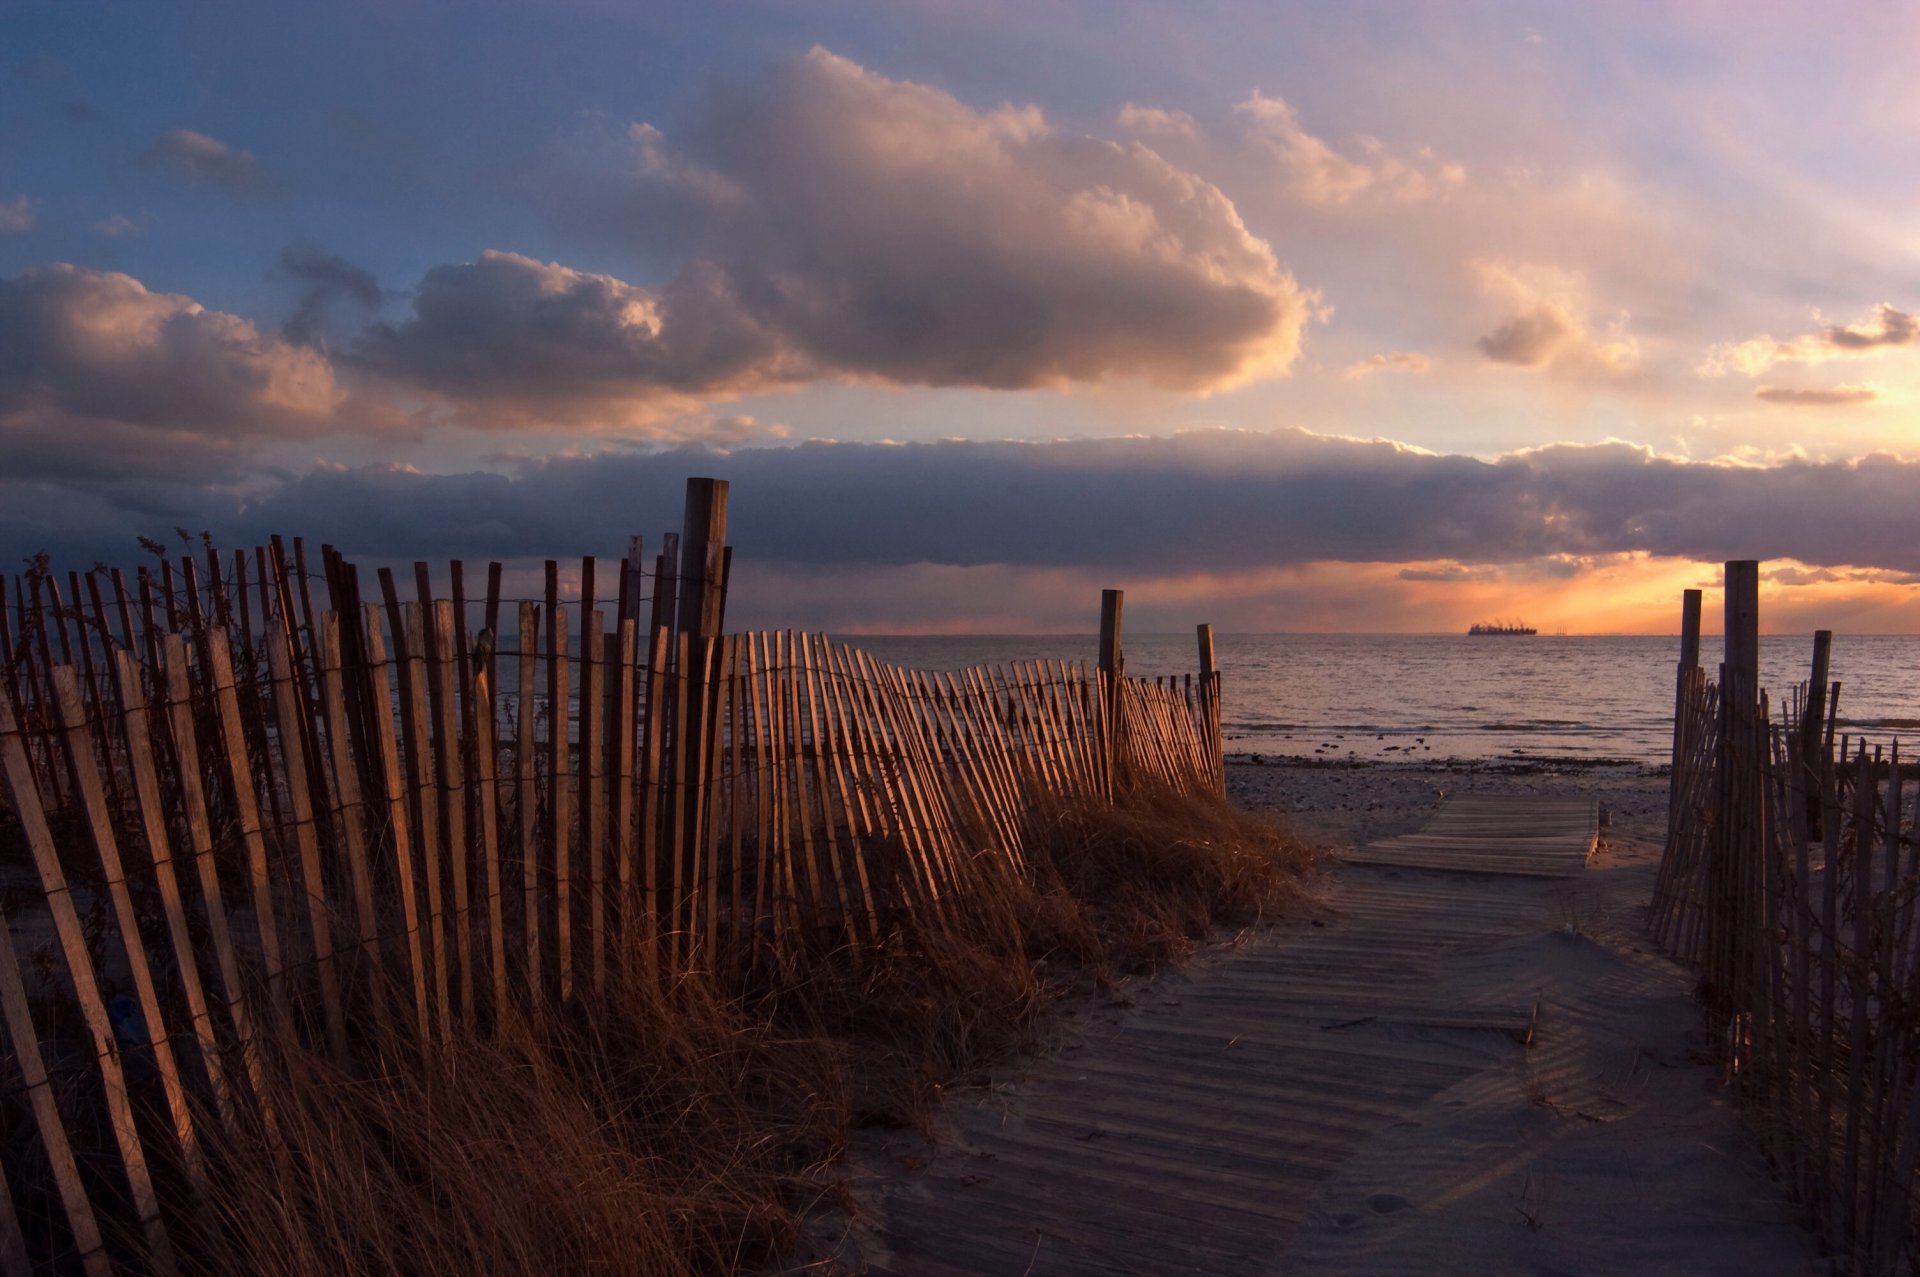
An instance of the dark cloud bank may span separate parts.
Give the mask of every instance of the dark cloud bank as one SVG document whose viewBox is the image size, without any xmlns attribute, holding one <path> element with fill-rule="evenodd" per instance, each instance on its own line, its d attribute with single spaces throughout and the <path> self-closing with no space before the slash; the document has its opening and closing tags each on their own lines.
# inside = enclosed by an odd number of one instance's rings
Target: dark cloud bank
<svg viewBox="0 0 1920 1277">
<path fill-rule="evenodd" d="M 1543 556 L 1644 552 L 1712 561 L 1745 556 L 1920 572 L 1920 463 L 1882 456 L 1841 463 L 1792 462 L 1761 469 L 1666 460 L 1628 445 L 1555 446 L 1490 462 L 1299 432 L 1200 431 L 1170 437 L 1029 443 L 827 444 L 714 453 L 693 449 L 548 459 L 505 474 L 428 475 L 392 468 L 311 472 L 250 503 L 150 485 L 86 489 L 68 496 L 42 485 L 0 483 L 0 537 L 20 555 L 46 544 L 50 526 L 67 530 L 52 548 L 69 558 L 126 560 L 133 532 L 164 533 L 177 522 L 236 543 L 279 531 L 331 542 L 367 558 L 561 556 L 620 552 L 628 535 L 675 527 L 686 476 L 715 475 L 733 483 L 733 543 L 753 563 L 809 565 L 1000 564 L 1156 575 L 1239 571 L 1319 561 L 1505 563 Z"/>
</svg>

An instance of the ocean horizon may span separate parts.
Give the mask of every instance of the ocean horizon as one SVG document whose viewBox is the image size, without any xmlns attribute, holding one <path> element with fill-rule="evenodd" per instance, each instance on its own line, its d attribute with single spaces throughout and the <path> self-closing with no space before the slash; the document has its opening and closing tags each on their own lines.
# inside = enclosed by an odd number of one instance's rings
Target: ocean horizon
<svg viewBox="0 0 1920 1277">
<path fill-rule="evenodd" d="M 1670 757 L 1677 635 L 1542 635 L 1530 637 L 1471 637 L 1463 633 L 1417 634 L 1245 633 L 1215 632 L 1215 650 L 1223 688 L 1222 719 L 1228 757 L 1265 756 L 1392 763 L 1525 759 L 1660 764 Z M 1920 730 L 1920 635 L 1837 635 L 1833 642 L 1831 677 L 1842 684 L 1837 729 L 1885 742 Z M 1040 659 L 1093 662 L 1096 637 L 1089 635 L 847 635 L 834 637 L 904 667 L 933 670 Z M 1123 651 L 1130 676 L 1180 677 L 1197 672 L 1196 636 L 1188 631 L 1127 633 Z M 1794 688 L 1809 677 L 1811 634 L 1761 636 L 1761 680 L 1777 715 Z M 1711 674 L 1720 659 L 1721 636 L 1705 635 L 1700 660 Z"/>
</svg>

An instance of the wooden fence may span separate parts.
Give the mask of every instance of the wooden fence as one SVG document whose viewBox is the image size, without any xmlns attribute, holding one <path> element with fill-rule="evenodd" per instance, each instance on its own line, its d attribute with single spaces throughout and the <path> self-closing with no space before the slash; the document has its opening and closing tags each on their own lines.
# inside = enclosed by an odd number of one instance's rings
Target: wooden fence
<svg viewBox="0 0 1920 1277">
<path fill-rule="evenodd" d="M 410 600 L 383 569 L 380 602 L 362 602 L 358 570 L 327 547 L 311 580 L 302 543 L 163 563 L 128 587 L 118 572 L 69 575 L 64 593 L 44 570 L 14 583 L 0 694 L 0 1014 L 8 1053 L 0 1067 L 0 1271 L 177 1271 L 172 1238 L 207 1187 L 202 1138 L 210 1123 L 273 1122 L 262 1080 L 290 1042 L 361 1068 L 378 1044 L 407 1040 L 420 1050 L 560 1014 L 571 1001 L 700 969 L 745 987 L 779 980 L 821 947 L 861 954 L 886 945 L 906 915 L 940 911 L 987 876 L 1022 870 L 1031 806 L 1051 796 L 1105 799 L 1137 785 L 1220 792 L 1223 782 L 1217 672 L 1204 626 L 1199 679 L 1128 679 L 1122 670 L 1119 592 L 1105 599 L 1098 665 L 1042 661 L 937 673 L 900 669 L 819 634 L 723 632 L 725 484 L 691 482 L 686 531 L 645 565 L 637 537 L 603 600 L 592 559 L 582 561 L 576 598 L 562 602 L 557 564 L 547 564 L 544 599 L 503 599 L 497 564 L 480 599 L 465 598 L 463 565 L 451 564 L 442 596 L 421 563 Z"/>
<path fill-rule="evenodd" d="M 1920 1258 L 1915 1197 L 1920 1156 L 1920 937 L 1914 910 L 1920 883 L 1920 767 L 1900 761 L 1898 742 L 1870 743 L 1833 732 L 1840 685 L 1828 681 L 1831 633 L 1816 634 L 1809 681 L 1791 690 L 1776 721 L 1757 682 L 1757 563 L 1727 564 L 1727 661 L 1716 683 L 1697 668 L 1698 599 L 1690 599 L 1677 693 L 1672 822 L 1649 917 L 1653 934 L 1668 951 L 1700 968 L 1702 1003 L 1722 1042 L 1730 1083 L 1781 1177 L 1807 1209 L 1837 1271 L 1880 1274 L 1912 1269 Z"/>
</svg>

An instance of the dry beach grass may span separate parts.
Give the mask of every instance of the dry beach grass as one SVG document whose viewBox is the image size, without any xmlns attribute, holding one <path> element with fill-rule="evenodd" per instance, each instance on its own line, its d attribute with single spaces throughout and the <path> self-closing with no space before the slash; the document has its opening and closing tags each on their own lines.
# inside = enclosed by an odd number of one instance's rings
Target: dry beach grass
<svg viewBox="0 0 1920 1277">
<path fill-rule="evenodd" d="M 740 996 L 694 975 L 657 994 L 612 997 L 535 1031 L 523 1026 L 421 1060 L 396 1046 L 383 1076 L 350 1078 L 302 1051 L 269 1096 L 278 1126 L 220 1146 L 216 1207 L 188 1249 L 199 1272 L 267 1274 L 600 1272 L 673 1275 L 741 1271 L 793 1247 L 800 1218 L 834 1192 L 833 1164 L 856 1126 L 927 1126 L 945 1089 L 1019 1047 L 1044 1010 L 1066 992 L 1179 958 L 1216 926 L 1269 915 L 1299 897 L 1312 849 L 1272 821 L 1215 801 L 1146 791 L 1116 808 L 1061 802 L 1035 812 L 1029 874 L 982 871 L 981 889 L 898 928 L 885 951 L 857 956 L 825 947 L 778 980 Z"/>
</svg>

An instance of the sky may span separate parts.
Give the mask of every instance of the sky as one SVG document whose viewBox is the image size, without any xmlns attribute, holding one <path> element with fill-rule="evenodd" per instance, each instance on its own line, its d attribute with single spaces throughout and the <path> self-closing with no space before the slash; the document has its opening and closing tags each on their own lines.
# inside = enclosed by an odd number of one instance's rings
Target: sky
<svg viewBox="0 0 1920 1277">
<path fill-rule="evenodd" d="M 1908 4 L 1658 3 L 857 2 L 217 3 L 0 3 L 0 571 L 44 549 L 63 567 L 138 561 L 138 538 L 207 531 L 224 546 L 297 533 L 366 561 L 620 556 L 630 535 L 675 528 L 687 476 L 731 482 L 734 622 L 873 632 L 1088 631 L 1103 587 L 1125 588 L 1131 627 L 1440 632 L 1515 617 L 1551 632 L 1674 632 L 1683 588 L 1714 588 L 1724 559 L 1762 558 L 1764 629 L 1920 633 L 1920 76 L 1920 9 Z"/>
</svg>

